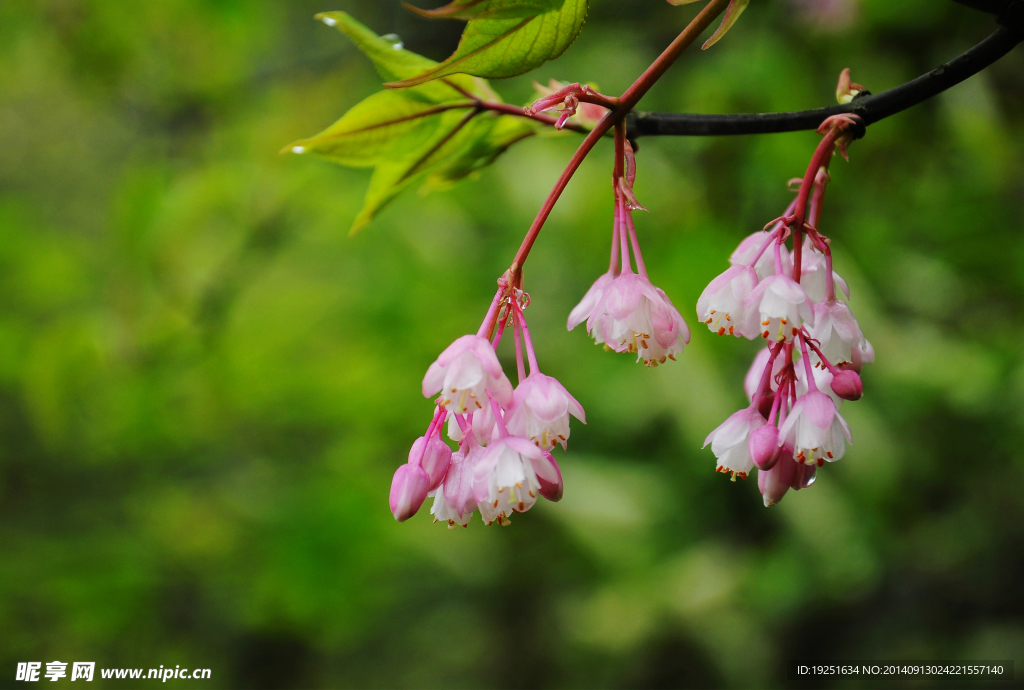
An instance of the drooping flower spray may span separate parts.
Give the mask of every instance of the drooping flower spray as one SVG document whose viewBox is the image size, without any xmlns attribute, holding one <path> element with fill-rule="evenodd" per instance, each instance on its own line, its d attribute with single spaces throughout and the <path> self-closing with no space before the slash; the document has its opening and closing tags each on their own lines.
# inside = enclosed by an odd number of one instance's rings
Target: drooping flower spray
<svg viewBox="0 0 1024 690">
<path fill-rule="evenodd" d="M 862 365 L 873 361 L 874 355 L 848 305 L 837 297 L 836 286 L 849 299 L 847 284 L 833 270 L 830 240 L 820 232 L 819 225 L 830 163 L 837 148 L 843 157 L 861 123 L 855 115 L 840 115 L 827 119 L 818 130 L 823 136 L 800 183 L 797 197 L 780 217 L 744 240 L 730 258 L 731 267 L 709 283 L 697 303 L 697 315 L 714 333 L 767 341 L 748 372 L 745 388 L 751 404 L 732 415 L 708 436 L 718 471 L 745 479 L 755 466 L 758 470 L 758 485 L 766 507 L 776 504 L 789 490 L 810 487 L 820 466 L 841 459 L 852 440 L 850 429 L 838 409 L 844 400 L 859 400 L 863 391 L 859 372 Z M 792 251 L 786 248 L 787 239 L 792 241 Z"/>
</svg>

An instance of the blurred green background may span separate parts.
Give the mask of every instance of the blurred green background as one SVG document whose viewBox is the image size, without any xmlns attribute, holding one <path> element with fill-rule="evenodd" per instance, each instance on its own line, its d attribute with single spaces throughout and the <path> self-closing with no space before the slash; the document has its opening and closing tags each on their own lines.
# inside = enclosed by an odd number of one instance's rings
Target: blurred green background
<svg viewBox="0 0 1024 690">
<path fill-rule="evenodd" d="M 316 11 L 344 9 L 379 33 L 397 32 L 410 49 L 440 60 L 454 49 L 462 24 L 419 20 L 393 0 L 160 0 L 7 0 L 0 4 L 0 671 L 0 686 L 13 686 L 16 661 L 95 660 L 100 667 L 208 666 L 213 687 L 739 687 L 784 685 L 785 659 L 1015 659 L 1024 674 L 1024 202 L 1024 50 L 932 101 L 871 127 L 847 163 L 837 160 L 822 223 L 878 362 L 865 370 L 865 398 L 843 406 L 856 444 L 814 484 L 766 511 L 753 481 L 730 483 L 701 445 L 706 434 L 743 402 L 742 378 L 758 345 L 697 329 L 692 305 L 738 241 L 786 207 L 786 180 L 802 173 L 818 137 L 811 132 L 735 139 L 642 139 L 636 193 L 651 212 L 637 218 L 649 269 L 693 327 L 693 341 L 678 363 L 649 370 L 564 328 L 568 311 L 608 264 L 610 144 L 599 145 L 559 202 L 525 270 L 540 366 L 563 382 L 587 409 L 589 426 L 573 423 L 562 503 L 543 503 L 505 528 L 446 529 L 422 513 L 398 525 L 387 510 L 389 479 L 431 416 L 419 385 L 426 367 L 452 339 L 475 329 L 527 226 L 580 138 L 531 138 L 451 192 L 404 195 L 356 238 L 346 237 L 369 175 L 308 157 L 278 155 L 281 146 L 319 131 L 380 86 L 372 67 L 341 34 L 311 19 Z M 711 51 L 690 51 L 640 105 L 645 109 L 704 112 L 795 109 L 829 104 L 842 67 L 875 93 L 912 78 L 967 48 L 995 29 L 992 18 L 945 0 L 755 1 L 735 30 Z M 533 78 L 591 81 L 610 94 L 622 92 L 695 12 L 656 0 L 595 0 L 582 36 L 562 58 L 520 78 L 493 82 L 507 101 L 529 102 Z"/>
</svg>

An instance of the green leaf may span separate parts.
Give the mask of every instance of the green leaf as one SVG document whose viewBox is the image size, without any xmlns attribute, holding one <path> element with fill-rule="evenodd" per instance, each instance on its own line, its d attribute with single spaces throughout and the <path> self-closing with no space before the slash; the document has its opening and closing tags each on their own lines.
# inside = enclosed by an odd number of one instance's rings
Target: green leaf
<svg viewBox="0 0 1024 690">
<path fill-rule="evenodd" d="M 312 137 L 294 142 L 287 147 L 296 153 L 314 153 L 328 158 L 340 164 L 352 167 L 372 167 L 382 161 L 416 148 L 432 136 L 439 125 L 442 114 L 453 109 L 451 104 L 437 104 L 406 92 L 384 91 L 372 95 L 352 108 L 340 119 L 322 132 Z"/>
<path fill-rule="evenodd" d="M 417 149 L 398 159 L 382 161 L 376 168 L 364 199 L 364 205 L 354 221 L 350 231 L 352 235 L 370 222 L 377 212 L 402 192 L 427 181 L 426 189 L 443 188 L 490 163 L 511 144 L 534 132 L 533 123 L 508 116 L 485 114 L 468 120 L 453 111 L 442 115 L 442 122 L 432 137 Z"/>
<path fill-rule="evenodd" d="M 487 165 L 511 145 L 536 131 L 537 124 L 525 118 L 474 110 L 474 101 L 458 90 L 455 86 L 482 100 L 501 102 L 485 80 L 468 76 L 454 76 L 398 91 L 388 90 L 373 94 L 353 107 L 336 122 L 315 136 L 293 142 L 284 151 L 311 153 L 346 166 L 375 168 L 360 212 L 352 225 L 353 233 L 370 222 L 377 212 L 403 191 L 422 183 L 427 190 L 446 187 Z M 392 42 L 377 35 L 341 11 L 317 16 L 330 20 L 373 60 L 378 70 L 386 78 L 407 75 L 438 64 L 411 52 L 394 46 Z"/>
<path fill-rule="evenodd" d="M 483 17 L 491 19 L 523 18 L 541 14 L 556 10 L 562 6 L 563 0 L 454 0 L 447 5 L 433 10 L 426 10 L 412 6 L 408 3 L 403 3 L 404 6 L 415 13 L 428 18 L 443 18 L 467 20 Z"/>
<path fill-rule="evenodd" d="M 391 88 L 401 88 L 422 84 L 438 78 L 456 74 L 468 74 L 489 78 L 509 77 L 524 73 L 563 53 L 580 32 L 586 16 L 589 0 L 560 0 L 558 9 L 525 18 L 512 18 L 494 19 L 483 16 L 473 19 L 467 24 L 456 52 L 444 62 L 412 78 L 406 77 L 384 85 Z"/>
<path fill-rule="evenodd" d="M 343 11 L 334 11 L 317 14 L 315 18 L 337 29 L 351 39 L 357 48 L 370 58 L 378 72 L 385 81 L 392 81 L 406 79 L 436 68 L 439 63 L 403 48 L 401 43 L 378 35 Z M 480 97 L 492 100 L 500 100 L 484 81 L 467 75 L 450 76 L 447 81 Z M 424 85 L 417 93 L 435 103 L 464 99 L 455 89 L 442 83 Z"/>
</svg>

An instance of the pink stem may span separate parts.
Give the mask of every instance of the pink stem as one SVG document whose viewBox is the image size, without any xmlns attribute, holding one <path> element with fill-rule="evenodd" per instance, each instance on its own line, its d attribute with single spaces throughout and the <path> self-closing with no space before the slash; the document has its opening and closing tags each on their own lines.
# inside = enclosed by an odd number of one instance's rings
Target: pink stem
<svg viewBox="0 0 1024 690">
<path fill-rule="evenodd" d="M 499 288 L 479 329 L 477 335 L 481 337 L 489 339 L 494 320 L 497 315 L 502 296 L 505 290 L 504 286 Z"/>
<path fill-rule="evenodd" d="M 506 327 L 508 319 L 504 317 L 498 325 L 496 334 L 492 342 L 492 347 L 496 352 L 502 338 L 503 333 Z"/>
<path fill-rule="evenodd" d="M 776 275 L 783 275 L 783 268 L 781 256 L 782 245 L 783 245 L 782 235 L 780 234 L 776 241 L 774 261 L 775 271 Z"/>
<path fill-rule="evenodd" d="M 780 220 L 768 234 L 768 237 L 758 250 L 752 259 L 747 265 L 754 267 L 771 243 L 777 239 L 776 235 L 782 231 L 783 224 Z"/>
<path fill-rule="evenodd" d="M 770 386 L 770 380 L 773 369 L 774 362 L 782 347 L 777 344 L 774 349 L 769 345 L 770 355 L 768 363 L 762 375 L 758 388 L 752 401 L 751 409 L 758 408 L 765 392 Z"/>
<path fill-rule="evenodd" d="M 803 334 L 802 334 L 808 346 L 816 353 L 823 364 L 833 376 L 839 375 L 839 370 L 825 357 L 821 350 L 817 347 L 804 329 Z"/>
<path fill-rule="evenodd" d="M 613 230 L 609 271 L 614 275 L 618 275 L 620 271 L 619 262 L 619 237 L 618 230 L 619 222 L 618 207 L 616 203 L 616 208 L 613 223 Z"/>
<path fill-rule="evenodd" d="M 781 384 L 775 395 L 769 417 L 767 421 L 768 425 L 774 425 L 776 418 L 780 411 L 781 402 L 784 397 L 784 385 Z"/>
<path fill-rule="evenodd" d="M 823 137 L 814 153 L 802 180 L 794 211 L 795 221 L 793 227 L 793 254 L 794 266 L 793 279 L 799 283 L 802 275 L 802 237 L 808 201 L 815 180 L 821 167 L 827 168 L 833 154 L 836 140 L 841 133 L 838 127 L 833 127 Z"/>
<path fill-rule="evenodd" d="M 503 438 L 509 435 L 505 422 L 501 414 L 500 405 L 488 395 L 489 400 L 495 417 L 495 420 L 499 430 L 499 438 Z"/>
<path fill-rule="evenodd" d="M 540 371 L 533 346 L 527 322 L 520 306 L 514 303 L 515 312 L 521 324 L 531 374 Z"/>
<path fill-rule="evenodd" d="M 643 277 L 647 278 L 648 276 L 640 249 L 635 228 L 632 219 L 631 211 L 624 208 L 624 215 L 627 227 L 628 227 L 630 240 L 633 251 L 634 258 L 636 262 L 638 271 Z"/>
<path fill-rule="evenodd" d="M 514 340 L 518 380 L 519 384 L 526 378 L 523 357 L 521 338 L 521 327 L 519 313 L 517 309 L 513 309 Z M 514 304 L 514 297 L 509 303 Z"/>
<path fill-rule="evenodd" d="M 622 218 L 625 212 L 622 202 L 617 198 L 616 205 L 616 214 L 619 220 L 618 224 L 622 258 L 621 274 L 632 274 L 633 270 L 631 265 L 629 251 L 627 241 L 627 230 L 626 225 Z"/>
<path fill-rule="evenodd" d="M 798 336 L 800 343 L 803 362 L 807 379 L 808 391 L 818 392 L 813 373 L 807 348 L 806 338 L 802 332 Z"/>
</svg>

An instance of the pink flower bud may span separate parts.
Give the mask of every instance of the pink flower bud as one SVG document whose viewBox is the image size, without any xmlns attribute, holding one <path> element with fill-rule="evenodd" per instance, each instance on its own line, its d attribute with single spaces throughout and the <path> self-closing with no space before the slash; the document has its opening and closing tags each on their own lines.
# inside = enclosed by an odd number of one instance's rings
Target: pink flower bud
<svg viewBox="0 0 1024 690">
<path fill-rule="evenodd" d="M 854 401 L 860 399 L 863 393 L 863 385 L 860 377 L 854 370 L 843 370 L 834 376 L 831 385 L 832 390 L 840 397 L 846 400 Z"/>
<path fill-rule="evenodd" d="M 398 522 L 404 521 L 416 513 L 425 499 L 430 488 L 430 477 L 424 469 L 410 464 L 406 464 L 399 467 L 394 476 L 389 497 L 390 509 Z"/>
<path fill-rule="evenodd" d="M 770 507 L 779 503 L 797 479 L 798 464 L 784 448 L 772 470 L 758 470 L 758 485 L 766 507 Z"/>
<path fill-rule="evenodd" d="M 774 425 L 764 425 L 757 429 L 751 434 L 749 442 L 749 450 L 754 464 L 761 470 L 769 470 L 776 464 L 781 450 L 778 443 L 778 428 Z"/>
<path fill-rule="evenodd" d="M 419 437 L 414 443 L 410 451 L 408 460 L 410 464 L 418 464 L 427 472 L 430 479 L 429 489 L 434 491 L 443 481 L 451 460 L 452 454 L 450 447 L 438 436 L 433 436 L 424 450 L 425 437 Z"/>
</svg>

